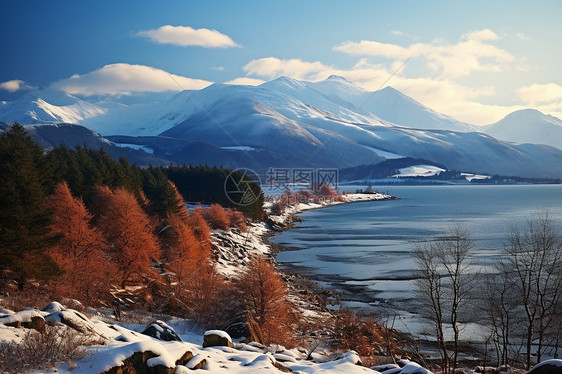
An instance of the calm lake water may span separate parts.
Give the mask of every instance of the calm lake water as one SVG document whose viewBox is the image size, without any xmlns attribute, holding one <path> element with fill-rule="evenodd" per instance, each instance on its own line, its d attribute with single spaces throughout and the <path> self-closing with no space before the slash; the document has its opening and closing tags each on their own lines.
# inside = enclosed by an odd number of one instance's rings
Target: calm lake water
<svg viewBox="0 0 562 374">
<path fill-rule="evenodd" d="M 282 252 L 276 257 L 280 266 L 309 277 L 324 286 L 343 292 L 343 297 L 348 307 L 379 308 L 384 305 L 385 313 L 391 314 L 390 309 L 406 319 L 415 315 L 416 304 L 420 301 L 415 299 L 412 277 L 415 266 L 411 253 L 415 243 L 431 240 L 453 224 L 460 223 L 467 227 L 474 241 L 473 262 L 484 268 L 493 266 L 505 241 L 506 235 L 514 225 L 524 224 L 528 218 L 547 209 L 558 224 L 562 224 L 562 185 L 465 186 L 385 186 L 378 189 L 404 200 L 377 201 L 347 204 L 305 212 L 300 215 L 304 220 L 295 224 L 295 228 L 281 233 L 271 238 L 272 242 L 295 249 Z M 410 326 L 417 323 L 409 319 Z"/>
</svg>

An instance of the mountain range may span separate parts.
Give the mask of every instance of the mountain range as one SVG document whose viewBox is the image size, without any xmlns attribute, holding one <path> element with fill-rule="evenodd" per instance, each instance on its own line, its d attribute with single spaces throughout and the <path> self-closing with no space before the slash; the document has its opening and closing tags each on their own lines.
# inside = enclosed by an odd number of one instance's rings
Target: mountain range
<svg viewBox="0 0 562 374">
<path fill-rule="evenodd" d="M 154 102 L 145 97 L 135 103 L 134 98 L 100 98 L 87 100 L 49 88 L 32 91 L 15 101 L 0 104 L 0 121 L 8 123 L 17 121 L 25 125 L 34 125 L 34 131 L 43 126 L 42 134 L 57 131 L 50 143 L 52 147 L 61 142 L 79 144 L 76 133 L 81 125 L 90 130 L 90 138 L 102 135 L 105 142 L 137 149 L 139 155 L 147 151 L 142 163 L 201 163 L 222 165 L 228 167 L 247 167 L 262 172 L 271 167 L 333 167 L 342 168 L 379 163 L 389 158 L 406 157 L 428 160 L 455 170 L 477 173 L 559 178 L 562 174 L 562 120 L 531 110 L 514 112 L 495 124 L 478 127 L 436 112 L 391 87 L 370 93 L 339 76 L 332 76 L 322 82 L 310 82 L 281 77 L 258 86 L 215 84 L 201 90 L 180 92 L 170 97 L 157 96 Z M 59 123 L 71 123 L 80 126 L 68 127 L 63 135 Z M 89 137 L 80 129 L 83 140 Z"/>
</svg>

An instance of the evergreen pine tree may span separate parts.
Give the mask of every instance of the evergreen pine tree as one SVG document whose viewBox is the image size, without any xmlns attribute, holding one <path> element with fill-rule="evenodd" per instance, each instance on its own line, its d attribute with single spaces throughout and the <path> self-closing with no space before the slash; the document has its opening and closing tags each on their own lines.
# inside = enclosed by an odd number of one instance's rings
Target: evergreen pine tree
<svg viewBox="0 0 562 374">
<path fill-rule="evenodd" d="M 58 242 L 59 236 L 51 234 L 50 227 L 53 221 L 52 213 L 43 208 L 42 204 L 45 194 L 39 167 L 43 154 L 42 149 L 27 135 L 23 126 L 14 123 L 7 132 L 0 137 L 0 270 L 9 270 L 9 277 L 16 280 L 20 289 L 24 287 L 25 281 L 31 278 L 40 279 L 48 278 L 57 274 L 58 270 L 56 265 L 44 252 Z"/>
</svg>

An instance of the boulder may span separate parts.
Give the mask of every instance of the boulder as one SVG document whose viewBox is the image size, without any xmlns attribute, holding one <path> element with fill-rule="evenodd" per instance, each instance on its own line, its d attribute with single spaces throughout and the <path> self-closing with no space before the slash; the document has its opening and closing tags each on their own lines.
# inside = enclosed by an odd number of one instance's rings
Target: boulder
<svg viewBox="0 0 562 374">
<path fill-rule="evenodd" d="M 352 363 L 352 364 L 360 366 L 364 366 L 359 356 L 359 354 L 355 351 L 351 350 L 339 356 L 336 360 L 340 360 Z"/>
<path fill-rule="evenodd" d="M 550 359 L 552 360 L 547 360 L 540 363 L 534 366 L 527 374 L 562 374 L 562 359 Z"/>
<path fill-rule="evenodd" d="M 191 351 L 187 351 L 174 363 L 177 365 L 184 365 L 188 362 L 193 358 L 193 354 Z"/>
<path fill-rule="evenodd" d="M 41 311 L 51 314 L 57 312 L 62 311 L 66 309 L 63 305 L 58 302 L 54 301 L 55 302 L 51 302 L 42 308 Z"/>
<path fill-rule="evenodd" d="M 225 330 L 232 338 L 237 340 L 235 341 L 247 343 L 253 341 L 257 339 L 252 332 L 249 326 L 248 322 L 236 322 L 229 325 Z"/>
<path fill-rule="evenodd" d="M 76 310 L 70 309 L 60 311 L 56 312 L 49 315 L 45 318 L 47 322 L 56 323 L 61 323 L 70 327 L 80 332 L 85 333 L 90 332 L 94 330 L 94 325 L 86 316 Z"/>
<path fill-rule="evenodd" d="M 394 369 L 398 369 L 400 368 L 398 365 L 394 364 L 386 364 L 382 365 L 372 366 L 371 369 L 376 371 L 382 373 L 386 371 Z"/>
<path fill-rule="evenodd" d="M 149 366 L 148 361 L 153 358 L 158 357 L 158 355 L 150 351 L 146 351 L 144 352 L 136 352 L 131 356 L 123 360 L 123 364 L 112 368 L 102 373 L 103 374 L 172 374 L 175 372 L 175 368 L 169 368 L 163 365 Z"/>
<path fill-rule="evenodd" d="M 26 327 L 36 330 L 41 333 L 45 332 L 46 327 L 46 323 L 44 317 L 34 316 Z"/>
<path fill-rule="evenodd" d="M 204 334 L 203 348 L 217 346 L 226 346 L 232 348 L 234 347 L 231 337 L 225 331 L 219 330 L 208 330 Z"/>
<path fill-rule="evenodd" d="M 150 336 L 159 340 L 166 341 L 183 341 L 174 329 L 164 322 L 160 320 L 156 320 L 158 321 L 153 322 L 146 327 L 142 333 L 142 334 Z"/>
<path fill-rule="evenodd" d="M 37 310 L 31 309 L 26 309 L 15 313 L 6 315 L 0 318 L 0 323 L 6 326 L 20 328 L 22 327 L 39 329 L 38 331 L 44 330 L 45 320 L 41 313 Z"/>
<path fill-rule="evenodd" d="M 185 365 L 188 369 L 195 370 L 202 369 L 207 363 L 207 361 L 202 354 L 198 354 L 195 356 L 187 363 Z"/>
</svg>

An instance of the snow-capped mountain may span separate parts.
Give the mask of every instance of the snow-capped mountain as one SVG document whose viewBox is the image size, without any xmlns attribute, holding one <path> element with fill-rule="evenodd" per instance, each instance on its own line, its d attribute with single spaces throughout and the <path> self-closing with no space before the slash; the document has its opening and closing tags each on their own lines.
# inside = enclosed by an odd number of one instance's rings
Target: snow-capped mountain
<svg viewBox="0 0 562 374">
<path fill-rule="evenodd" d="M 536 110 L 530 109 L 525 109 L 514 112 L 508 115 L 496 123 L 482 127 L 483 131 L 499 139 L 519 143 L 524 143 L 545 144 L 562 149 L 562 120 L 550 115 L 546 115 Z"/>
<path fill-rule="evenodd" d="M 41 96 L 41 92 L 35 91 L 14 102 L 0 106 L 0 121 L 10 122 L 17 120 L 23 123 L 58 122 L 64 117 L 104 135 L 121 135 L 111 140 L 154 149 L 154 155 L 179 163 L 200 162 L 247 168 L 246 162 L 262 171 L 271 166 L 300 167 L 349 167 L 380 162 L 389 154 L 429 160 L 459 171 L 531 177 L 560 177 L 562 173 L 562 150 L 543 145 L 508 143 L 476 131 L 469 125 L 432 110 L 390 87 L 374 92 L 367 92 L 341 77 L 332 76 L 321 82 L 308 82 L 282 77 L 256 87 L 214 84 L 198 91 L 184 91 L 158 102 L 125 104 L 106 101 L 90 102 L 62 93 Z"/>
<path fill-rule="evenodd" d="M 30 92 L 13 102 L 7 102 L 0 105 L 0 120 L 6 122 L 12 122 L 16 121 L 22 124 L 51 123 L 79 123 L 86 119 L 102 115 L 121 105 L 117 103 L 107 102 L 99 102 L 95 104 L 80 99 L 65 92 L 48 88 L 42 88 Z"/>
</svg>

